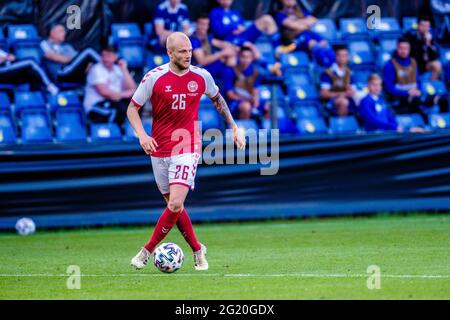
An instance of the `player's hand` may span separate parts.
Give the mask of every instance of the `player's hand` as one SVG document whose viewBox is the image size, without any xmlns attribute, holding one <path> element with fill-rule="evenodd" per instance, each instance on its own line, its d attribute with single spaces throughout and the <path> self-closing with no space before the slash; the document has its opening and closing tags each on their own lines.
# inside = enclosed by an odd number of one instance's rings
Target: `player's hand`
<svg viewBox="0 0 450 320">
<path fill-rule="evenodd" d="M 141 146 L 147 155 L 151 155 L 151 153 L 155 152 L 158 145 L 155 139 L 147 135 L 146 135 L 142 137 L 139 137 L 139 141 Z"/>
<path fill-rule="evenodd" d="M 245 149 L 246 143 L 246 141 L 244 133 L 237 125 L 234 125 L 232 129 L 233 131 L 232 133 L 233 137 L 233 141 L 236 145 L 238 149 L 242 150 Z"/>
</svg>

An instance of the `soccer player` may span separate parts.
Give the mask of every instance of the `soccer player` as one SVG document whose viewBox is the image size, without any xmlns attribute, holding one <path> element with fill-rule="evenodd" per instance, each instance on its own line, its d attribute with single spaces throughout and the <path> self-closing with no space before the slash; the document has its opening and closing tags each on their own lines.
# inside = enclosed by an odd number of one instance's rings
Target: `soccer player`
<svg viewBox="0 0 450 320">
<path fill-rule="evenodd" d="M 168 205 L 158 220 L 149 242 L 145 245 L 131 261 L 131 265 L 138 269 L 145 267 L 150 256 L 158 244 L 176 224 L 193 251 L 194 255 L 195 270 L 207 270 L 206 247 L 197 240 L 189 217 L 184 207 L 184 202 L 190 189 L 193 189 L 197 166 L 200 155 L 201 142 L 196 124 L 200 100 L 203 94 L 207 95 L 213 102 L 218 111 L 232 129 L 233 140 L 239 149 L 245 149 L 245 138 L 238 128 L 223 97 L 209 72 L 201 68 L 191 65 L 192 51 L 192 46 L 188 37 L 180 32 L 174 32 L 167 39 L 167 52 L 170 58 L 170 62 L 152 70 L 145 75 L 132 98 L 127 111 L 128 119 L 138 135 L 140 144 L 146 154 L 151 156 L 152 165 L 156 183 Z M 152 107 L 153 117 L 152 136 L 148 136 L 143 127 L 138 111 L 148 100 Z"/>
</svg>

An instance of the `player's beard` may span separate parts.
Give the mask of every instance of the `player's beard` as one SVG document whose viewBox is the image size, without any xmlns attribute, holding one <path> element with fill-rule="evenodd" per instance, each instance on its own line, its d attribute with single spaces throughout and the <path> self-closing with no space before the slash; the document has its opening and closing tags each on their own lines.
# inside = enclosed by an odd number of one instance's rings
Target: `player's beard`
<svg viewBox="0 0 450 320">
<path fill-rule="evenodd" d="M 188 65 L 186 66 L 181 63 L 177 61 L 173 61 L 174 65 L 181 71 L 184 71 L 188 69 L 190 65 L 190 63 L 186 64 Z"/>
</svg>

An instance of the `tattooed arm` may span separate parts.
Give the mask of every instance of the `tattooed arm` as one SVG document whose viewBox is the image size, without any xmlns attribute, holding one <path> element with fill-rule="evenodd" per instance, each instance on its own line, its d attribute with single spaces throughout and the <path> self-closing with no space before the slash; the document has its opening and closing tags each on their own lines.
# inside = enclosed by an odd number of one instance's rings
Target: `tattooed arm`
<svg viewBox="0 0 450 320">
<path fill-rule="evenodd" d="M 216 108 L 223 118 L 227 124 L 232 128 L 233 132 L 233 140 L 236 145 L 239 149 L 244 149 L 246 144 L 245 136 L 243 134 L 236 124 L 232 116 L 227 103 L 221 94 L 219 93 L 216 97 L 212 99 L 212 101 Z"/>
</svg>

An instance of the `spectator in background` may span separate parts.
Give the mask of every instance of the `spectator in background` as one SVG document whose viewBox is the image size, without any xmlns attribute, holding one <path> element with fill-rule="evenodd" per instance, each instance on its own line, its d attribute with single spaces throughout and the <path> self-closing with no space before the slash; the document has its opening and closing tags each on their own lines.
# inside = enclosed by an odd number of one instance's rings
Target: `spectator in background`
<svg viewBox="0 0 450 320">
<path fill-rule="evenodd" d="M 240 49 L 238 65 L 233 68 L 229 68 L 225 78 L 224 88 L 227 97 L 230 103 L 230 109 L 233 114 L 239 117 L 239 119 L 247 119 L 260 114 L 260 109 L 259 91 L 257 87 L 259 86 L 259 73 L 258 69 L 254 63 L 254 52 L 248 47 L 244 46 Z"/>
<path fill-rule="evenodd" d="M 334 58 L 334 52 L 330 47 L 328 41 L 318 34 L 310 30 L 317 21 L 317 19 L 313 16 L 304 8 L 298 4 L 296 0 L 278 0 L 275 4 L 275 19 L 280 30 L 281 34 L 281 41 L 284 46 L 282 52 L 289 52 L 294 50 L 310 52 L 316 61 L 321 65 L 327 67 L 331 65 Z"/>
<path fill-rule="evenodd" d="M 418 26 L 417 30 L 409 30 L 404 36 L 410 43 L 412 55 L 416 60 L 420 75 L 427 71 L 431 71 L 431 80 L 439 80 L 442 70 L 442 65 L 439 59 L 439 51 L 431 33 L 431 23 L 429 17 L 420 17 L 418 21 Z"/>
<path fill-rule="evenodd" d="M 26 59 L 18 61 L 14 55 L 0 49 L 0 83 L 6 83 L 17 84 L 30 83 L 32 91 L 37 91 L 44 87 L 50 94 L 58 94 L 58 89 L 51 81 L 43 69 L 32 59 Z"/>
<path fill-rule="evenodd" d="M 158 5 L 154 14 L 154 22 L 155 32 L 159 40 L 160 45 L 162 49 L 165 49 L 167 37 L 172 33 L 176 31 L 182 32 L 189 36 L 190 34 L 190 24 L 188 8 L 185 4 L 181 3 L 181 0 L 166 0 Z"/>
<path fill-rule="evenodd" d="M 368 88 L 369 92 L 366 97 L 361 100 L 359 108 L 359 113 L 361 117 L 364 129 L 369 132 L 372 131 L 392 131 L 403 132 L 404 128 L 400 127 L 396 121 L 396 117 L 385 101 L 382 96 L 382 81 L 379 75 L 373 73 L 368 80 Z M 418 127 L 413 127 L 408 130 L 411 132 L 423 132 L 425 129 Z"/>
<path fill-rule="evenodd" d="M 213 36 L 208 33 L 210 22 L 208 14 L 201 14 L 196 21 L 196 29 L 194 33 L 191 37 L 191 41 L 193 50 L 193 56 L 195 63 L 202 66 L 211 73 L 214 78 L 221 78 L 226 67 L 227 66 L 232 67 L 236 66 L 237 60 L 237 51 L 235 46 L 227 42 L 213 38 Z"/>
<path fill-rule="evenodd" d="M 101 56 L 91 48 L 86 48 L 81 52 L 77 52 L 73 47 L 73 46 L 66 42 L 66 30 L 64 26 L 60 24 L 55 25 L 50 27 L 49 32 L 48 39 L 42 41 L 40 45 L 44 55 L 46 68 L 53 81 L 83 83 L 85 79 L 87 70 L 90 65 L 99 61 Z"/>
<path fill-rule="evenodd" d="M 280 43 L 280 38 L 276 24 L 272 17 L 269 15 L 264 15 L 257 19 L 247 28 L 244 25 L 244 19 L 239 11 L 231 9 L 234 0 L 217 0 L 219 7 L 214 8 L 210 13 L 211 29 L 213 36 L 218 39 L 230 42 L 240 47 L 243 46 L 245 42 L 250 42 L 254 43 L 262 34 L 266 34 L 269 38 L 274 48 L 278 47 Z"/>
<path fill-rule="evenodd" d="M 418 67 L 415 59 L 410 56 L 410 44 L 407 38 L 402 37 L 398 41 L 396 50 L 391 60 L 387 62 L 384 68 L 383 76 L 385 84 L 385 90 L 389 99 L 392 103 L 396 113 L 423 113 L 419 106 L 424 106 L 431 107 L 438 104 L 441 112 L 448 112 L 448 102 L 445 97 L 437 95 L 431 95 L 423 96 L 420 90 L 421 86 Z"/>
<path fill-rule="evenodd" d="M 354 99 L 356 88 L 355 90 L 354 81 L 351 70 L 348 66 L 349 58 L 349 54 L 348 49 L 344 46 L 337 46 L 335 50 L 336 52 L 336 62 L 332 64 L 330 68 L 326 69 L 321 76 L 321 90 L 320 92 L 322 100 L 329 101 L 332 106 L 332 113 L 341 116 L 346 116 L 351 113 L 355 113 L 355 104 Z"/>
<path fill-rule="evenodd" d="M 450 44 L 450 4 L 449 0 L 431 0 L 430 2 L 435 24 L 437 33 L 438 40 L 443 44 Z"/>
<path fill-rule="evenodd" d="M 94 123 L 115 122 L 121 125 L 126 117 L 126 111 L 130 100 L 136 88 L 136 84 L 127 67 L 126 61 L 122 59 L 118 60 L 118 56 L 114 47 L 111 46 L 103 48 L 101 55 L 101 61 L 94 65 L 90 70 L 88 74 L 84 100 L 84 105 L 87 116 L 90 121 Z"/>
</svg>

